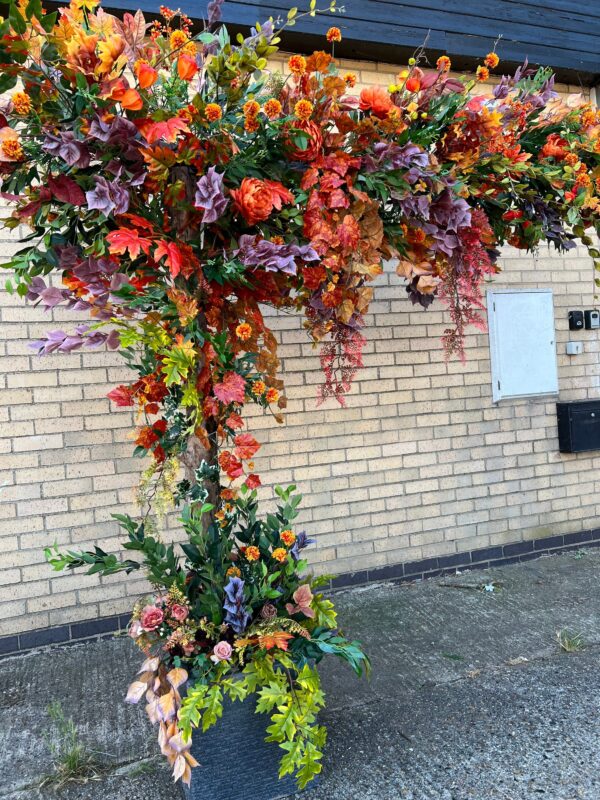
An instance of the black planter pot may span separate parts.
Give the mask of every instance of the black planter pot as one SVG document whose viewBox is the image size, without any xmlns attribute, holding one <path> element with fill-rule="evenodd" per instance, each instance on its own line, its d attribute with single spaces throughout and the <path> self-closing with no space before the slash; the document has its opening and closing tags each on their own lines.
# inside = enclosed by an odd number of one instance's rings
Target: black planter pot
<svg viewBox="0 0 600 800">
<path fill-rule="evenodd" d="M 243 702 L 233 701 L 226 697 L 223 701 L 223 714 L 220 720 L 206 732 L 194 731 L 191 753 L 201 766 L 193 768 L 190 788 L 182 784 L 185 800 L 277 800 L 288 797 L 298 791 L 295 780 L 289 774 L 278 780 L 279 761 L 284 753 L 276 743 L 264 741 L 269 720 L 268 714 L 255 714 L 256 697 L 250 697 Z"/>
</svg>

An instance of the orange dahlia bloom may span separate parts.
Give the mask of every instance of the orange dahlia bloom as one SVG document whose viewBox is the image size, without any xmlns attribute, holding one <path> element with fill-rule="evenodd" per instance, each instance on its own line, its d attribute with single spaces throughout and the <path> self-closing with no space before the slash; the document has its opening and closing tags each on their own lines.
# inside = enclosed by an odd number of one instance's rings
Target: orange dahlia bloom
<svg viewBox="0 0 600 800">
<path fill-rule="evenodd" d="M 486 67 L 481 65 L 477 67 L 476 74 L 477 80 L 483 82 L 489 80 L 489 69 Z"/>
<path fill-rule="evenodd" d="M 205 108 L 205 115 L 208 121 L 212 123 L 217 121 L 222 118 L 222 109 L 218 104 L 214 103 L 208 103 Z"/>
<path fill-rule="evenodd" d="M 444 55 L 444 56 L 439 57 L 436 63 L 436 66 L 439 72 L 448 72 L 451 67 L 451 61 L 449 57 Z"/>
<path fill-rule="evenodd" d="M 540 152 L 540 158 L 552 157 L 558 161 L 564 160 L 568 152 L 568 142 L 557 134 L 550 134 Z"/>
<path fill-rule="evenodd" d="M 387 91 L 381 86 L 364 88 L 361 92 L 359 101 L 360 109 L 364 111 L 369 111 L 381 119 L 385 118 L 393 105 L 392 101 Z"/>
<path fill-rule="evenodd" d="M 336 42 L 340 42 L 342 39 L 342 35 L 340 29 L 337 27 L 330 27 L 326 34 L 327 41 L 331 43 Z"/>
<path fill-rule="evenodd" d="M 300 130 L 306 134 L 308 138 L 308 143 L 304 149 L 298 148 L 289 135 L 286 139 L 286 144 L 291 158 L 294 160 L 310 162 L 318 157 L 323 146 L 323 136 L 320 128 L 313 120 L 300 120 L 294 124 L 292 132 Z"/>
<path fill-rule="evenodd" d="M 285 530 L 281 532 L 280 537 L 284 544 L 289 547 L 293 545 L 296 541 L 296 537 L 295 533 L 291 530 Z"/>
<path fill-rule="evenodd" d="M 15 113 L 22 116 L 26 116 L 31 110 L 31 98 L 27 93 L 20 91 L 13 93 L 11 99 Z"/>
<path fill-rule="evenodd" d="M 273 558 L 278 561 L 282 563 L 286 561 L 288 556 L 288 552 L 283 548 L 276 548 L 272 553 Z"/>
<path fill-rule="evenodd" d="M 491 52 L 486 55 L 484 60 L 484 64 L 488 67 L 492 69 L 498 66 L 500 60 L 498 56 L 495 52 Z"/>
<path fill-rule="evenodd" d="M 260 552 L 258 547 L 252 545 L 247 547 L 246 547 L 244 555 L 248 561 L 255 561 L 259 560 L 260 556 Z"/>
<path fill-rule="evenodd" d="M 292 55 L 288 60 L 288 66 L 291 72 L 295 75 L 302 75 L 306 70 L 306 60 L 303 56 L 299 55 Z"/>
<path fill-rule="evenodd" d="M 282 106 L 279 100 L 271 98 L 264 104 L 263 109 L 264 112 L 269 119 L 275 119 L 281 115 L 282 111 Z"/>
<path fill-rule="evenodd" d="M 268 403 L 273 403 L 278 401 L 280 395 L 278 391 L 274 388 L 269 388 L 266 394 L 266 399 Z"/>
<path fill-rule="evenodd" d="M 252 328 L 248 323 L 244 322 L 238 325 L 235 330 L 236 335 L 241 341 L 245 341 L 252 337 Z"/>
<path fill-rule="evenodd" d="M 254 178 L 244 178 L 239 188 L 230 192 L 234 202 L 234 206 L 248 224 L 253 225 L 268 218 L 274 209 L 280 210 L 283 203 L 293 203 L 293 195 L 281 183 L 273 181 L 264 181 Z"/>
<path fill-rule="evenodd" d="M 308 120 L 312 114 L 314 108 L 312 103 L 306 99 L 301 99 L 295 104 L 294 109 L 294 113 L 297 118 L 301 120 Z"/>
</svg>

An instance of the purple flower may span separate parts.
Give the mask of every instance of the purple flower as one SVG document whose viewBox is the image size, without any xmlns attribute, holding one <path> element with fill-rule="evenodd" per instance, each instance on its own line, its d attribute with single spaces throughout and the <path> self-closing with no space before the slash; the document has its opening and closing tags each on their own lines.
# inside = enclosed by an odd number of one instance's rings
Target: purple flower
<svg viewBox="0 0 600 800">
<path fill-rule="evenodd" d="M 129 192 L 116 180 L 110 182 L 105 178 L 101 176 L 96 178 L 96 185 L 93 190 L 86 192 L 86 196 L 87 204 L 89 209 L 96 209 L 102 212 L 105 216 L 109 216 L 111 213 L 122 214 L 128 210 L 130 199 Z"/>
<path fill-rule="evenodd" d="M 232 576 L 229 580 L 228 584 L 224 587 L 225 595 L 225 599 L 223 605 L 225 612 L 225 622 L 231 626 L 235 633 L 242 633 L 247 626 L 250 619 L 250 614 L 244 604 L 244 581 L 238 577 Z"/>
<path fill-rule="evenodd" d="M 215 167 L 211 166 L 205 175 L 200 178 L 197 183 L 197 189 L 195 197 L 195 206 L 204 210 L 202 221 L 204 223 L 211 223 L 216 221 L 224 213 L 229 201 L 225 196 L 223 190 L 223 174 L 217 173 Z"/>
<path fill-rule="evenodd" d="M 300 559 L 300 551 L 303 549 L 316 542 L 316 540 L 312 539 L 307 536 L 306 532 L 303 531 L 297 534 L 296 540 L 290 551 L 290 552 L 295 562 Z"/>
<path fill-rule="evenodd" d="M 70 166 L 74 166 L 80 168 L 87 168 L 90 163 L 90 153 L 86 145 L 82 142 L 76 139 L 73 131 L 65 131 L 57 135 L 47 133 L 41 148 L 55 157 L 59 157 Z"/>
<path fill-rule="evenodd" d="M 239 237 L 239 249 L 234 251 L 234 255 L 240 258 L 241 262 L 248 267 L 259 267 L 268 271 L 279 271 L 294 276 L 297 272 L 296 259 L 300 258 L 304 261 L 317 261 L 319 257 L 315 250 L 309 245 L 300 246 L 296 244 L 278 244 L 246 234 Z"/>
</svg>

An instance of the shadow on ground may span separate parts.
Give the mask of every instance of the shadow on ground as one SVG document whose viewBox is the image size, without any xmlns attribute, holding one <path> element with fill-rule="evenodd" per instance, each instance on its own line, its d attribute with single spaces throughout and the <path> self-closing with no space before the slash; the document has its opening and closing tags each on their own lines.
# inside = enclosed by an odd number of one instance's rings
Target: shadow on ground
<svg viewBox="0 0 600 800">
<path fill-rule="evenodd" d="M 473 572 L 406 585 L 380 584 L 337 594 L 341 626 L 364 643 L 373 661 L 373 680 L 359 683 L 345 667 L 329 664 L 322 670 L 329 703 L 323 720 L 330 730 L 321 785 L 302 794 L 302 800 L 567 800 L 600 800 L 600 592 L 600 552 L 589 550 L 481 572 Z M 5 660 L 0 678 L 0 797 L 4 800 L 147 800 L 180 800 L 181 795 L 157 755 L 155 739 L 141 709 L 125 705 L 121 700 L 141 658 L 128 639 L 115 639 L 46 651 Z M 36 788 L 52 763 L 44 731 L 50 727 L 46 709 L 50 701 L 60 701 L 66 715 L 74 718 L 87 745 L 99 751 L 108 771 L 100 780 L 61 791 Z M 562 654 L 554 636 L 562 628 L 581 633 L 585 646 L 580 653 Z"/>
</svg>

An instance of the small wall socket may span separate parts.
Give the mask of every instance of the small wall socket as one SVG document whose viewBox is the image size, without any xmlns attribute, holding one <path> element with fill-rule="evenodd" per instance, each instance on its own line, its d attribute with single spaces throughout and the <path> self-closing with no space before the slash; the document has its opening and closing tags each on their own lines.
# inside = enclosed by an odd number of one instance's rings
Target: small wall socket
<svg viewBox="0 0 600 800">
<path fill-rule="evenodd" d="M 583 352 L 583 342 L 568 342 L 566 345 L 566 353 L 569 355 L 581 355 Z"/>
</svg>

